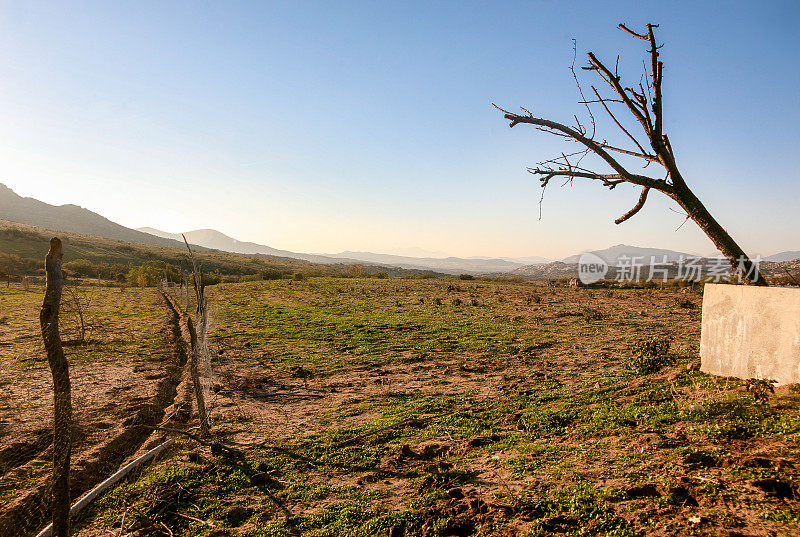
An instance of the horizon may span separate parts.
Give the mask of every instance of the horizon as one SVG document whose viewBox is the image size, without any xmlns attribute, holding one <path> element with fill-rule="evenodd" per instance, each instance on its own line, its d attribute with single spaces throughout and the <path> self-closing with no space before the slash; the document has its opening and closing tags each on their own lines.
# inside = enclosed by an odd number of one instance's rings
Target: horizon
<svg viewBox="0 0 800 537">
<path fill-rule="evenodd" d="M 800 121 L 791 39 L 797 34 L 799 7 L 784 1 L 758 7 L 741 1 L 718 8 L 684 2 L 667 5 L 624 2 L 601 10 L 593 5 L 505 4 L 500 8 L 473 3 L 349 4 L 279 3 L 196 7 L 192 4 L 94 5 L 84 10 L 44 3 L 4 4 L 0 12 L 3 36 L 0 177 L 15 193 L 56 205 L 76 204 L 132 229 L 214 229 L 238 240 L 296 252 L 365 251 L 397 255 L 416 249 L 459 257 L 515 258 L 537 256 L 554 259 L 624 243 L 708 255 L 716 249 L 695 224 L 672 211 L 677 205 L 654 194 L 641 214 L 617 227 L 612 221 L 632 207 L 637 195 L 630 187 L 608 192 L 599 185 L 579 183 L 546 191 L 539 220 L 540 187 L 525 167 L 559 154 L 564 145 L 523 124 L 512 130 L 490 103 L 506 108 L 531 107 L 538 115 L 566 120 L 582 112 L 571 72 L 573 38 L 577 39 L 577 66 L 585 64 L 583 53 L 592 50 L 606 60 L 620 54 L 620 72 L 626 80 L 637 80 L 643 49 L 615 27 L 621 21 L 638 28 L 647 22 L 658 23 L 665 70 L 665 120 L 683 175 L 710 211 L 751 256 L 797 250 L 798 235 L 786 231 L 800 227 L 797 134 L 784 127 Z M 569 30 L 542 21 L 571 20 Z M 614 132 L 598 121 L 600 136 Z"/>
</svg>

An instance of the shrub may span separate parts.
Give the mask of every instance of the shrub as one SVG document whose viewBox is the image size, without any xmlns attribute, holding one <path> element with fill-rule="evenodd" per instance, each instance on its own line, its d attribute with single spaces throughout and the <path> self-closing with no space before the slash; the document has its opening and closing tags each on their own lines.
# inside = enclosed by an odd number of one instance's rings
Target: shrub
<svg viewBox="0 0 800 537">
<path fill-rule="evenodd" d="M 689 309 L 693 309 L 697 307 L 695 303 L 691 300 L 687 298 L 677 298 L 676 301 L 676 305 L 681 308 Z"/>
<path fill-rule="evenodd" d="M 581 314 L 587 322 L 590 322 L 602 320 L 604 316 L 603 312 L 599 309 L 594 307 L 588 306 L 584 306 L 582 309 Z"/>
<path fill-rule="evenodd" d="M 261 280 L 277 280 L 283 278 L 283 274 L 281 271 L 274 269 L 266 269 L 261 271 L 260 271 L 259 275 Z"/>
<path fill-rule="evenodd" d="M 295 281 L 301 281 L 305 280 L 305 275 L 301 272 L 295 272 L 292 276 L 292 280 Z"/>
<path fill-rule="evenodd" d="M 650 374 L 655 373 L 665 366 L 674 363 L 675 359 L 669 352 L 671 343 L 670 338 L 657 336 L 647 340 L 639 342 L 633 345 L 632 352 L 632 356 L 628 361 L 628 367 L 633 370 L 641 374 Z"/>
<path fill-rule="evenodd" d="M 467 274 L 460 274 L 458 277 L 459 280 L 473 280 L 475 279 L 473 275 Z"/>
<path fill-rule="evenodd" d="M 220 283 L 223 279 L 222 274 L 218 271 L 220 270 L 216 270 L 212 272 L 206 272 L 202 273 L 202 284 L 205 286 L 215 285 Z"/>
<path fill-rule="evenodd" d="M 774 386 L 778 381 L 766 379 L 751 378 L 747 380 L 746 389 L 753 397 L 756 402 L 766 403 L 769 399 L 769 395 L 775 393 Z"/>
<path fill-rule="evenodd" d="M 129 284 L 141 287 L 155 286 L 162 278 L 166 278 L 170 281 L 181 281 L 182 277 L 180 271 L 176 266 L 160 261 L 148 261 L 139 266 L 130 269 L 127 275 L 127 280 Z M 203 284 L 210 284 L 206 279 L 206 274 L 203 274 Z"/>
</svg>

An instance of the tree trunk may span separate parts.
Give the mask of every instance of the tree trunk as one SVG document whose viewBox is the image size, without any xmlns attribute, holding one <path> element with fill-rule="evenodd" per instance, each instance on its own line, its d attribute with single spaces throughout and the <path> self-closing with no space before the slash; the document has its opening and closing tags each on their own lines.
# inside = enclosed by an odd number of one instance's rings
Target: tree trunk
<svg viewBox="0 0 800 537">
<path fill-rule="evenodd" d="M 61 267 L 61 242 L 57 239 L 52 239 L 51 249 L 46 258 L 46 290 L 40 313 L 40 322 L 43 339 L 53 379 L 54 395 L 53 477 L 52 519 L 54 537 L 69 537 L 69 520 L 70 500 L 69 477 L 71 449 L 71 440 L 72 418 L 70 384 L 68 364 L 64 355 L 58 327 L 58 319 L 63 283 L 63 277 Z M 57 241 L 57 250 L 53 245 L 53 241 Z"/>
<path fill-rule="evenodd" d="M 734 273 L 740 273 L 743 283 L 750 285 L 767 286 L 768 282 L 760 273 L 758 265 L 752 261 L 735 241 L 727 232 L 713 217 L 702 203 L 688 187 L 684 185 L 675 184 L 673 197 L 686 212 L 689 217 L 695 222 L 712 241 L 717 248 L 728 260 Z"/>
</svg>

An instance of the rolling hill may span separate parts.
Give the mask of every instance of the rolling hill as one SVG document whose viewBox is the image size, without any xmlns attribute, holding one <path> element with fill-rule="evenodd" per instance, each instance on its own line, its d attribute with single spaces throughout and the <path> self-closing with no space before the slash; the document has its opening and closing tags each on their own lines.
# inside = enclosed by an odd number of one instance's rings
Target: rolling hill
<svg viewBox="0 0 800 537">
<path fill-rule="evenodd" d="M 334 258 L 322 255 L 301 253 L 276 249 L 266 245 L 250 242 L 243 242 L 228 236 L 214 229 L 201 229 L 183 233 L 190 244 L 226 252 L 250 255 L 265 255 L 298 259 L 315 263 L 327 264 L 350 263 L 355 263 L 359 260 L 344 258 Z M 162 238 L 176 240 L 182 243 L 183 239 L 180 233 L 170 233 L 150 227 L 143 227 L 136 230 Z"/>
<path fill-rule="evenodd" d="M 639 247 L 620 244 L 601 250 L 597 250 L 589 252 L 599 257 L 604 260 L 610 265 L 615 265 L 620 256 L 639 257 L 648 262 L 652 255 L 659 263 L 665 255 L 668 262 L 678 262 L 681 257 L 693 257 L 693 254 L 691 254 L 664 249 Z M 581 254 L 576 254 L 563 259 L 563 263 L 570 264 L 578 263 Z"/>
<path fill-rule="evenodd" d="M 540 257 L 510 258 L 472 257 L 468 258 L 450 257 L 417 257 L 354 251 L 347 251 L 335 254 L 307 254 L 276 249 L 266 245 L 250 242 L 239 241 L 213 229 L 202 229 L 183 233 L 190 243 L 212 249 L 236 253 L 269 255 L 299 259 L 316 263 L 328 264 L 343 263 L 365 263 L 416 270 L 428 270 L 452 274 L 468 273 L 477 274 L 510 272 L 527 264 L 543 263 L 549 260 Z M 182 241 L 181 234 L 167 232 L 149 227 L 142 227 L 137 230 L 163 238 Z"/>
<path fill-rule="evenodd" d="M 60 231 L 64 231 L 109 239 L 174 248 L 184 247 L 181 242 L 151 235 L 125 227 L 87 209 L 71 204 L 56 206 L 31 198 L 20 196 L 0 182 L 0 219 Z"/>
<path fill-rule="evenodd" d="M 781 262 L 792 261 L 800 259 L 800 251 L 785 251 L 787 252 L 782 252 L 771 255 L 764 258 L 764 261 L 773 262 Z"/>
</svg>

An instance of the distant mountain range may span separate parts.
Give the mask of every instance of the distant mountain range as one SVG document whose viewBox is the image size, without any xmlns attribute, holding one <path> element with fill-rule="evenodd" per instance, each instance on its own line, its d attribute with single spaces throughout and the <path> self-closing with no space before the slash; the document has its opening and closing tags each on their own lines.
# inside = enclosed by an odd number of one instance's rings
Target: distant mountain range
<svg viewBox="0 0 800 537">
<path fill-rule="evenodd" d="M 503 273 L 511 271 L 525 265 L 522 263 L 514 262 L 503 259 L 491 258 L 460 258 L 456 257 L 434 258 L 422 258 L 364 252 L 347 251 L 337 254 L 331 254 L 331 257 L 357 259 L 364 262 L 394 266 L 411 269 L 433 270 L 452 274 L 467 273 Z"/>
<path fill-rule="evenodd" d="M 309 254 L 280 250 L 261 244 L 239 241 L 213 229 L 203 229 L 183 233 L 190 243 L 212 249 L 236 253 L 269 255 L 294 258 L 323 264 L 342 263 L 366 263 L 418 270 L 428 270 L 452 274 L 469 273 L 473 274 L 490 273 L 506 273 L 523 266 L 531 261 L 543 263 L 549 260 L 537 257 L 523 258 L 519 260 L 482 257 L 463 258 L 453 257 L 417 257 L 365 252 L 347 251 L 335 254 Z M 137 230 L 163 238 L 182 240 L 180 233 L 171 233 L 148 227 L 144 227 Z"/>
<path fill-rule="evenodd" d="M 336 258 L 322 255 L 301 253 L 282 250 L 251 242 L 239 241 L 213 229 L 202 229 L 200 230 L 188 231 L 183 234 L 191 245 L 228 252 L 252 255 L 262 255 L 294 258 L 321 264 L 352 263 L 359 262 L 354 259 Z M 183 238 L 180 233 L 171 233 L 148 227 L 137 228 L 137 231 L 149 234 L 160 238 L 176 240 L 183 243 Z"/>
<path fill-rule="evenodd" d="M 768 256 L 762 259 L 765 261 L 774 262 L 779 262 L 792 261 L 800 258 L 800 251 L 787 251 Z"/>
<path fill-rule="evenodd" d="M 416 248 L 405 249 L 409 253 L 418 253 L 423 256 L 400 255 L 353 251 L 330 254 L 301 253 L 277 249 L 257 243 L 238 241 L 212 228 L 185 232 L 188 241 L 196 247 L 240 254 L 284 257 L 324 264 L 350 264 L 359 262 L 418 270 L 428 270 L 452 274 L 467 273 L 473 274 L 510 273 L 530 276 L 559 274 L 574 269 L 570 266 L 576 264 L 581 254 L 570 256 L 559 262 L 536 256 L 513 258 L 499 258 L 476 256 L 466 258 L 439 256 L 437 252 L 429 252 Z M 96 213 L 76 205 L 51 205 L 32 198 L 21 197 L 0 182 L 0 219 L 52 229 L 137 243 L 178 248 L 184 247 L 181 235 L 147 227 L 136 230 L 122 226 Z M 639 256 L 648 261 L 652 255 L 660 262 L 666 255 L 668 262 L 677 262 L 679 258 L 690 254 L 663 249 L 638 247 L 621 244 L 592 252 L 611 264 L 615 264 L 621 255 Z M 765 261 L 788 261 L 800 258 L 800 251 L 788 251 L 765 257 Z"/>
<path fill-rule="evenodd" d="M 696 257 L 696 255 L 683 252 L 653 248 L 643 248 L 629 245 L 619 244 L 603 250 L 589 252 L 596 255 L 611 265 L 616 264 L 617 260 L 622 256 L 634 257 L 635 256 L 641 257 L 645 262 L 649 262 L 651 257 L 654 257 L 656 262 L 662 262 L 665 255 L 669 263 L 679 262 L 681 257 Z M 800 251 L 786 251 L 761 258 L 763 261 L 774 262 L 782 262 L 800 259 Z M 578 263 L 581 254 L 577 254 L 561 260 L 565 263 L 570 264 Z"/>
<path fill-rule="evenodd" d="M 640 257 L 644 262 L 649 262 L 652 256 L 656 262 L 663 262 L 666 255 L 666 262 L 677 262 L 682 258 L 693 257 L 693 254 L 663 249 L 653 248 L 645 248 L 621 244 L 601 250 L 588 252 L 600 257 L 610 265 L 616 265 L 618 260 L 621 256 L 634 257 Z M 573 264 L 578 263 L 579 259 L 582 254 L 577 254 L 561 260 L 567 264 Z"/>
</svg>

